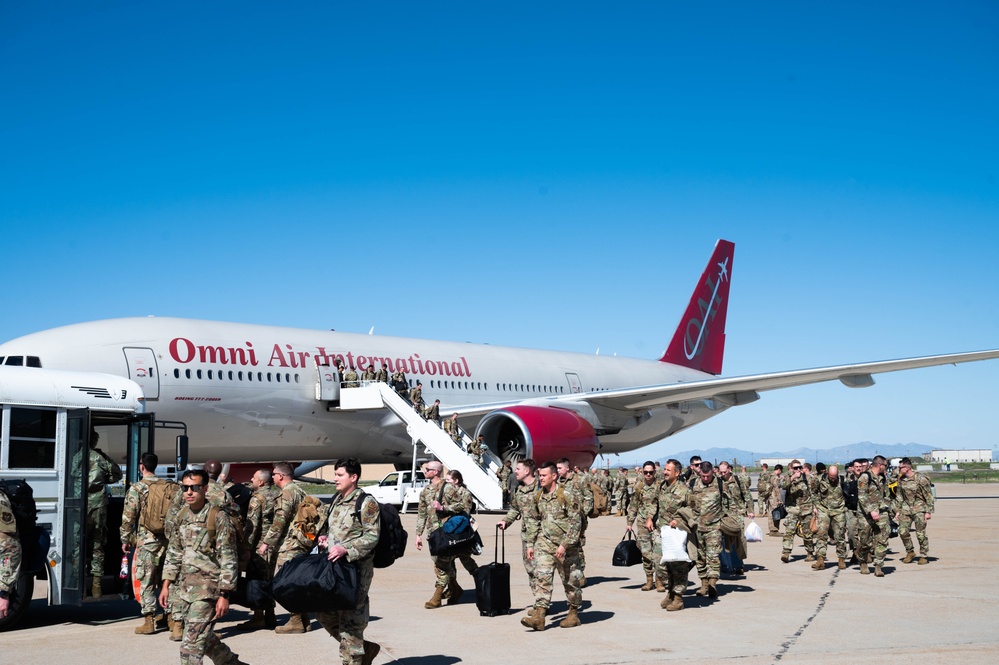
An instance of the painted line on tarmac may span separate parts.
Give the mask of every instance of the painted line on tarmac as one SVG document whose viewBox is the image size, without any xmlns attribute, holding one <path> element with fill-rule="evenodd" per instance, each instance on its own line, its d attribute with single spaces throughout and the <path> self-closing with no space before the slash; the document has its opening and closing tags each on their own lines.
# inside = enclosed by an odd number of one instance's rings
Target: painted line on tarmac
<svg viewBox="0 0 999 665">
<path fill-rule="evenodd" d="M 829 583 L 829 588 L 820 598 L 815 611 L 790 638 L 781 644 L 781 648 L 774 657 L 774 663 L 779 662 L 790 650 L 808 627 L 820 613 L 824 607 L 828 598 L 831 594 L 833 588 L 838 578 L 840 570 L 837 566 L 834 570 Z"/>
</svg>

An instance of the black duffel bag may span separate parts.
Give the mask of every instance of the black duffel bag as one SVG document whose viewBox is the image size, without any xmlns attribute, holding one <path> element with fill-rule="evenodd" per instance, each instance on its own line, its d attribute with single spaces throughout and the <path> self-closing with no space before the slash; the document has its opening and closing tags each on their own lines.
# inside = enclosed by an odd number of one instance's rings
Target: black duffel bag
<svg viewBox="0 0 999 665">
<path fill-rule="evenodd" d="M 271 595 L 270 583 L 266 580 L 256 579 L 248 579 L 240 576 L 235 590 L 230 597 L 230 604 L 242 606 L 252 610 L 258 610 L 271 609 L 275 607 L 275 602 Z"/>
<path fill-rule="evenodd" d="M 359 575 L 355 565 L 342 558 L 330 563 L 326 553 L 299 555 L 285 564 L 273 579 L 271 593 L 274 600 L 291 613 L 325 612 L 355 609 L 358 605 L 358 595 L 360 583 Z"/>
<path fill-rule="evenodd" d="M 626 567 L 636 565 L 642 562 L 642 554 L 635 540 L 632 531 L 627 530 L 625 535 L 615 548 L 612 558 L 612 565 L 617 566 Z"/>
<path fill-rule="evenodd" d="M 472 526 L 471 521 L 467 513 L 459 513 L 448 518 L 442 527 L 431 532 L 428 538 L 428 545 L 432 556 L 460 556 L 466 554 L 481 552 L 482 541 L 477 532 Z"/>
<path fill-rule="evenodd" d="M 780 504 L 773 510 L 771 515 L 773 523 L 776 526 L 780 524 L 778 523 L 788 515 L 787 511 L 784 505 Z"/>
</svg>

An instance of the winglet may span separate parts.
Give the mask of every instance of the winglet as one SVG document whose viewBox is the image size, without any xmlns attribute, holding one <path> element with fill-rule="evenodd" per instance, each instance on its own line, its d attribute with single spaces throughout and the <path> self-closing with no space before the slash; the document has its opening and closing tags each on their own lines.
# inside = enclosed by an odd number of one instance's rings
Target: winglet
<svg viewBox="0 0 999 665">
<path fill-rule="evenodd" d="M 725 325 L 734 252 L 734 243 L 724 240 L 718 240 L 713 253 L 691 297 L 685 313 L 660 361 L 680 365 L 715 375 L 721 374 L 725 339 Z"/>
</svg>

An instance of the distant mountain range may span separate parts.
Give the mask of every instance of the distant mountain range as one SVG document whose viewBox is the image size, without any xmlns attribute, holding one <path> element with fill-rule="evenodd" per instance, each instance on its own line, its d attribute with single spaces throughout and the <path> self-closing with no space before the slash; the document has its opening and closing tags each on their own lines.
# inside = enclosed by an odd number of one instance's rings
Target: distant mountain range
<svg viewBox="0 0 999 665">
<path fill-rule="evenodd" d="M 820 461 L 827 463 L 839 463 L 846 462 L 858 457 L 872 458 L 879 453 L 889 459 L 893 457 L 920 457 L 923 453 L 930 452 L 934 447 L 917 443 L 879 444 L 866 441 L 822 450 L 803 447 L 787 451 L 755 452 L 732 448 L 712 448 L 705 450 L 694 450 L 678 451 L 653 461 L 665 462 L 668 458 L 676 458 L 685 465 L 694 454 L 714 463 L 725 461 L 740 465 L 753 466 L 762 458 L 795 458 L 813 463 Z M 618 466 L 637 466 L 646 460 L 630 457 L 631 464 L 621 462 Z M 610 466 L 615 466 L 615 458 L 610 458 Z"/>
</svg>

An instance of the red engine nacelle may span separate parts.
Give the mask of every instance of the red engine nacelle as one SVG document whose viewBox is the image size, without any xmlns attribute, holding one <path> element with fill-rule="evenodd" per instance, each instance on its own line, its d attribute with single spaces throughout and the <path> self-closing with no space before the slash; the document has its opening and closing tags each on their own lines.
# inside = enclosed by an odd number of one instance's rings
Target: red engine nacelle
<svg viewBox="0 0 999 665">
<path fill-rule="evenodd" d="M 532 458 L 539 464 L 549 461 L 554 462 L 563 457 L 581 468 L 588 468 L 598 454 L 599 443 L 593 427 L 573 411 L 552 407 L 524 406 L 514 406 L 491 412 L 482 418 L 476 429 L 475 436 L 484 436 L 484 441 L 489 448 L 502 459 L 514 462 L 524 458 Z"/>
</svg>

